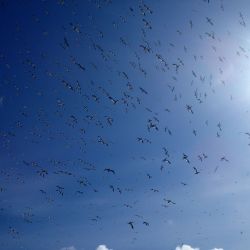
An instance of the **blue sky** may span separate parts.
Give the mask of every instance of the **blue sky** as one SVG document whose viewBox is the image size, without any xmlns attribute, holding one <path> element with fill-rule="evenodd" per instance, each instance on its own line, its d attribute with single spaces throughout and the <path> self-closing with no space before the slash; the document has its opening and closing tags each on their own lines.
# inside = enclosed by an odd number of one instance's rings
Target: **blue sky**
<svg viewBox="0 0 250 250">
<path fill-rule="evenodd" d="M 43 1 L 1 1 L 0 6 L 0 106 L 0 247 L 9 250 L 25 249 L 50 250 L 168 250 L 221 250 L 246 249 L 249 245 L 250 226 L 248 219 L 250 204 L 248 198 L 250 190 L 249 147 L 250 130 L 249 126 L 250 82 L 249 66 L 250 36 L 248 11 L 250 7 L 249 1 L 222 1 L 217 0 L 167 1 Z"/>
</svg>

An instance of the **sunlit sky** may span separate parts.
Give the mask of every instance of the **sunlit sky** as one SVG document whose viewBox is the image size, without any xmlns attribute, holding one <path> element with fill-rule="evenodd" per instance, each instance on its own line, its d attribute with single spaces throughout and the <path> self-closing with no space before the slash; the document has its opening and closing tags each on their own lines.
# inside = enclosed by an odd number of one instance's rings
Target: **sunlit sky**
<svg viewBox="0 0 250 250">
<path fill-rule="evenodd" d="M 0 5 L 0 116 L 0 249 L 13 250 L 233 250 L 246 250 L 250 244 L 250 224 L 249 220 L 250 202 L 250 44 L 250 2 L 241 0 L 115 1 L 101 0 L 9 1 L 1 0 Z"/>
</svg>

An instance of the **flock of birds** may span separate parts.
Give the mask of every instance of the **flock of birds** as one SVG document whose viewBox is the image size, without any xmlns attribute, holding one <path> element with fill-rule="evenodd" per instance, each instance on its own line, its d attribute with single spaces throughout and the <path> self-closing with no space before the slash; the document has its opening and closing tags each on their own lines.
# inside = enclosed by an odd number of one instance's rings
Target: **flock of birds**
<svg viewBox="0 0 250 250">
<path fill-rule="evenodd" d="M 0 135 L 1 155 L 5 154 L 0 174 L 0 211 L 2 219 L 9 209 L 14 211 L 29 225 L 36 223 L 36 208 L 31 207 L 33 203 L 31 197 L 29 204 L 22 210 L 15 211 L 15 206 L 8 197 L 23 195 L 22 188 L 12 188 L 29 185 L 33 188 L 29 181 L 36 180 L 36 197 L 42 200 L 44 206 L 53 206 L 57 201 L 63 206 L 65 197 L 73 196 L 79 199 L 91 199 L 97 195 L 110 197 L 115 194 L 116 205 L 131 210 L 123 225 L 136 232 L 139 223 L 146 227 L 150 227 L 152 220 L 146 219 L 142 210 L 138 213 L 137 205 L 142 197 L 136 195 L 136 188 L 144 188 L 143 195 L 161 197 L 161 204 L 154 204 L 163 209 L 178 207 L 178 202 L 165 192 L 164 188 L 158 185 L 158 178 L 167 179 L 173 169 L 178 168 L 188 172 L 188 178 L 178 177 L 176 181 L 181 188 L 188 188 L 189 179 L 196 178 L 206 172 L 207 161 L 213 159 L 217 164 L 209 168 L 214 175 L 220 166 L 230 164 L 230 157 L 225 153 L 218 155 L 211 155 L 211 149 L 204 148 L 197 155 L 188 149 L 188 141 L 195 140 L 202 144 L 202 134 L 208 133 L 214 140 L 223 140 L 227 124 L 223 122 L 223 117 L 213 125 L 203 114 L 204 110 L 216 97 L 216 91 L 228 85 L 223 74 L 226 70 L 227 56 L 219 53 L 223 38 L 217 32 L 216 26 L 219 21 L 209 16 L 203 16 L 203 33 L 197 28 L 198 22 L 190 18 L 177 25 L 183 27 L 169 27 L 171 35 L 158 34 L 159 24 L 155 23 L 156 14 L 153 6 L 159 4 L 148 1 L 139 0 L 128 6 L 126 2 L 122 3 L 123 9 L 117 11 L 114 22 L 107 20 L 104 24 L 100 13 L 118 6 L 111 0 L 90 0 L 84 4 L 92 7 L 85 21 L 81 23 L 81 13 L 77 1 L 57 0 L 56 7 L 67 17 L 55 37 L 49 39 L 53 31 L 44 29 L 44 20 L 52 20 L 56 23 L 49 1 L 42 0 L 40 4 L 44 13 L 32 14 L 32 25 L 37 28 L 32 35 L 31 43 L 22 43 L 27 39 L 22 31 L 27 28 L 17 21 L 12 25 L 14 36 L 13 44 L 18 43 L 19 48 L 13 48 L 18 62 L 9 59 L 10 52 L 2 47 L 0 51 L 0 61 L 4 69 L 0 86 L 0 110 L 5 120 L 0 127 Z M 20 225 L 12 221 L 4 230 L 13 238 L 21 240 L 22 234 Z M 217 5 L 220 15 L 226 15 L 226 8 L 222 0 L 218 1 L 201 0 L 199 4 L 204 4 L 207 9 L 210 4 Z M 247 62 L 249 49 L 239 44 L 235 51 L 236 56 Z M 247 29 L 247 24 L 243 13 L 239 12 L 235 23 L 242 29 Z M 185 41 L 194 39 L 211 51 L 207 54 L 193 47 L 191 42 Z M 99 214 L 93 215 L 90 211 L 89 217 L 90 223 L 99 223 L 105 215 Z M 218 67 L 216 73 L 211 72 L 206 60 L 211 55 L 216 62 L 211 67 Z M 1 1 L 1 12 L 9 11 L 9 1 Z M 225 91 L 229 101 L 233 103 L 233 94 Z M 129 32 L 131 24 L 136 31 L 136 35 Z M 162 23 L 168 23 L 167 17 L 162 17 Z M 242 132 L 246 137 L 250 138 L 250 132 Z M 44 39 L 38 47 L 34 42 Z M 150 152 L 157 152 L 157 157 L 151 156 Z M 136 164 L 146 167 L 135 168 Z M 178 152 L 183 149 L 187 144 L 186 151 Z M 48 221 L 54 221 L 50 215 Z"/>
</svg>

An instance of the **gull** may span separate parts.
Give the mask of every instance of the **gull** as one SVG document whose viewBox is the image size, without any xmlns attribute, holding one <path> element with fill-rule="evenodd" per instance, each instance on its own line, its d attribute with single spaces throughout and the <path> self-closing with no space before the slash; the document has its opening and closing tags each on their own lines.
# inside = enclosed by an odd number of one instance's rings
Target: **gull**
<svg viewBox="0 0 250 250">
<path fill-rule="evenodd" d="M 43 194 L 47 194 L 45 193 L 47 192 L 42 189 L 40 189 L 40 192 Z"/>
<path fill-rule="evenodd" d="M 107 121 L 110 126 L 113 124 L 113 118 L 111 117 L 107 117 Z"/>
<path fill-rule="evenodd" d="M 111 188 L 114 193 L 115 190 L 113 185 L 112 185 L 108 186 Z"/>
<path fill-rule="evenodd" d="M 194 168 L 193 166 L 194 171 L 195 169 L 195 174 L 199 174 L 200 173 L 195 166 Z"/>
<path fill-rule="evenodd" d="M 147 177 L 150 179 L 153 177 L 151 175 L 147 173 Z"/>
<path fill-rule="evenodd" d="M 214 24 L 212 21 L 212 19 L 208 17 L 206 17 L 207 22 L 211 25 L 213 26 Z"/>
<path fill-rule="evenodd" d="M 143 92 L 141 93 L 148 94 L 148 92 L 143 88 L 141 87 L 138 88 Z"/>
<path fill-rule="evenodd" d="M 134 229 L 134 225 L 132 224 L 135 223 L 131 221 L 127 223 L 129 224 L 127 225 L 130 225 L 132 229 Z"/>
<path fill-rule="evenodd" d="M 171 130 L 169 128 L 165 127 L 164 130 L 166 133 L 167 131 L 170 136 L 172 135 L 172 134 Z"/>
<path fill-rule="evenodd" d="M 192 20 L 189 20 L 190 28 L 192 29 L 193 28 L 193 24 Z"/>
<path fill-rule="evenodd" d="M 93 97 L 94 101 L 99 102 L 99 99 L 96 95 L 92 94 L 92 99 Z"/>
<path fill-rule="evenodd" d="M 182 159 L 186 161 L 187 163 L 191 163 L 190 162 L 187 155 L 183 153 L 183 155 Z"/>
<path fill-rule="evenodd" d="M 113 97 L 109 96 L 108 95 L 109 100 L 114 104 L 115 104 L 119 101 L 117 99 L 116 101 Z"/>
<path fill-rule="evenodd" d="M 167 147 L 163 147 L 164 153 L 165 155 L 169 157 L 169 154 L 167 149 L 165 148 Z"/>
<path fill-rule="evenodd" d="M 56 191 L 63 196 L 64 194 L 63 190 L 64 192 L 64 187 L 58 186 L 57 184 L 56 188 L 57 187 Z"/>
<path fill-rule="evenodd" d="M 43 169 L 40 170 L 36 172 L 39 173 L 40 176 L 45 177 L 47 174 L 48 176 L 48 174 L 47 170 Z"/>
<path fill-rule="evenodd" d="M 202 156 L 198 155 L 199 160 L 202 162 L 203 160 Z"/>
<path fill-rule="evenodd" d="M 205 159 L 209 157 L 204 153 L 202 153 L 202 154 L 204 158 Z"/>
<path fill-rule="evenodd" d="M 161 161 L 164 162 L 168 162 L 166 163 L 171 164 L 171 161 L 169 159 L 165 158 Z"/>
<path fill-rule="evenodd" d="M 151 188 L 150 190 L 154 192 L 159 192 L 159 190 Z"/>
<path fill-rule="evenodd" d="M 192 106 L 190 105 L 186 105 L 186 107 L 187 111 L 193 114 Z"/>
<path fill-rule="evenodd" d="M 109 168 L 105 168 L 104 171 L 114 174 L 115 174 L 115 171 L 114 170 Z"/>
<path fill-rule="evenodd" d="M 176 203 L 169 199 L 165 199 L 164 197 L 164 199 L 168 204 L 172 204 L 175 205 Z"/>
<path fill-rule="evenodd" d="M 106 146 L 108 146 L 108 143 L 104 141 L 102 137 L 100 136 L 98 136 L 98 142 Z"/>
<path fill-rule="evenodd" d="M 222 161 L 230 162 L 229 161 L 225 156 L 221 157 L 220 161 L 221 160 Z"/>
<path fill-rule="evenodd" d="M 217 126 L 221 132 L 222 130 L 221 124 L 220 121 L 217 125 Z"/>
<path fill-rule="evenodd" d="M 124 206 L 128 208 L 132 208 L 132 206 L 128 204 L 124 204 Z"/>
</svg>

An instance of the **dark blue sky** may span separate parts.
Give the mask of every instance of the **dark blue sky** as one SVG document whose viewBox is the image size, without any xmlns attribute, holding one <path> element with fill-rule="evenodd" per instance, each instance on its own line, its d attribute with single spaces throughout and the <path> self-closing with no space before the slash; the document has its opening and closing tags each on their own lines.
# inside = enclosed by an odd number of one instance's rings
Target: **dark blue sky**
<svg viewBox="0 0 250 250">
<path fill-rule="evenodd" d="M 0 248 L 8 250 L 143 250 L 224 250 L 247 249 L 250 242 L 249 203 L 250 183 L 249 125 L 250 85 L 249 61 L 250 43 L 249 17 L 250 1 L 197 0 L 185 1 L 110 1 L 106 0 L 86 1 L 67 0 L 49 1 L 1 1 L 0 3 L 0 116 Z"/>
</svg>

